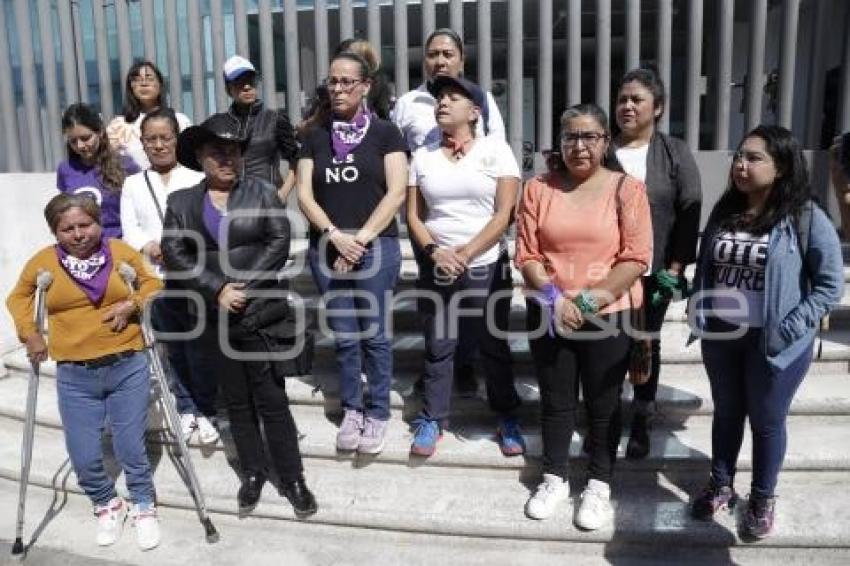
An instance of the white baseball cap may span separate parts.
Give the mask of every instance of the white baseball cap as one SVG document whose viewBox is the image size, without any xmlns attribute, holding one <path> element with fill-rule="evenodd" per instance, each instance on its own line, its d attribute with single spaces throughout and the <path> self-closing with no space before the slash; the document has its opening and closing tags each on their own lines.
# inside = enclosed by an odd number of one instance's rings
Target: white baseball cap
<svg viewBox="0 0 850 566">
<path fill-rule="evenodd" d="M 247 59 L 238 55 L 235 55 L 226 60 L 223 66 L 223 73 L 225 81 L 229 82 L 248 72 L 256 73 L 256 70 L 252 63 Z"/>
</svg>

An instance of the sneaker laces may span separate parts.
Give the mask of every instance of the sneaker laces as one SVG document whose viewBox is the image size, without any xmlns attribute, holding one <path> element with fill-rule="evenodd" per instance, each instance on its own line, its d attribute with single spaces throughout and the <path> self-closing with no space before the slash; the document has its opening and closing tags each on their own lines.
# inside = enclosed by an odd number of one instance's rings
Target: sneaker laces
<svg viewBox="0 0 850 566">
<path fill-rule="evenodd" d="M 95 516 L 99 519 L 107 517 L 111 518 L 121 510 L 123 506 L 123 502 L 119 499 L 114 502 L 115 503 L 110 502 L 105 505 L 100 505 L 96 506 L 94 512 Z"/>
<path fill-rule="evenodd" d="M 534 496 L 535 499 L 539 499 L 545 502 L 550 497 L 555 495 L 559 487 L 557 483 L 555 482 L 544 481 L 539 484 Z"/>
<path fill-rule="evenodd" d="M 597 513 L 602 512 L 604 509 L 606 501 L 600 492 L 590 489 L 586 489 L 582 494 L 581 498 L 582 500 L 582 508 L 588 507 L 592 512 Z"/>
</svg>

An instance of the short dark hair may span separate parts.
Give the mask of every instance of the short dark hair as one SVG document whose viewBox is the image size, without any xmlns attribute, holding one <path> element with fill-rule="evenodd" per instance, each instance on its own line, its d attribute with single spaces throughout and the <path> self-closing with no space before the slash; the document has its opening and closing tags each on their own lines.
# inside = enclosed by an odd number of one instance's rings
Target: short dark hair
<svg viewBox="0 0 850 566">
<path fill-rule="evenodd" d="M 143 134 L 147 123 L 153 120 L 166 120 L 171 127 L 175 135 L 179 135 L 180 131 L 180 127 L 174 110 L 170 108 L 160 108 L 146 115 L 142 120 L 140 126 L 140 130 Z"/>
<path fill-rule="evenodd" d="M 79 208 L 93 219 L 97 224 L 101 224 L 101 209 L 93 197 L 83 194 L 74 194 L 60 193 L 52 198 L 47 204 L 44 209 L 44 217 L 52 233 L 56 234 L 61 216 L 63 214 L 72 208 Z"/>
</svg>

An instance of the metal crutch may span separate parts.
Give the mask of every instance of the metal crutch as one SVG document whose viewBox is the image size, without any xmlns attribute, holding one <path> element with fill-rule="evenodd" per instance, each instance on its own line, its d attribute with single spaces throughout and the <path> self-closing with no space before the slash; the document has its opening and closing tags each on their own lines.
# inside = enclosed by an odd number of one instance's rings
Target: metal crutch
<svg viewBox="0 0 850 566">
<path fill-rule="evenodd" d="M 40 362 L 31 361 L 29 376 L 24 431 L 22 442 L 21 459 L 21 470 L 15 540 L 12 547 L 12 555 L 23 557 L 25 550 L 22 538 L 24 529 L 26 496 L 31 464 L 40 372 Z M 35 321 L 37 332 L 43 335 L 46 308 L 45 299 L 46 292 L 53 280 L 52 274 L 45 270 L 40 270 L 36 278 Z"/>
<path fill-rule="evenodd" d="M 156 344 L 153 331 L 148 322 L 147 317 L 141 315 L 140 320 L 145 346 L 149 359 L 154 380 L 159 393 L 160 399 L 165 410 L 166 422 L 170 433 L 175 438 L 185 471 L 189 481 L 189 491 L 193 498 L 198 515 L 205 531 L 205 536 L 208 543 L 217 543 L 221 537 L 212 522 L 207 510 L 204 496 L 192 462 L 187 443 L 181 432 L 180 422 L 176 406 L 176 401 L 167 381 L 165 370 L 156 348 Z M 121 262 L 118 269 L 120 275 L 129 288 L 131 295 L 135 293 L 135 284 L 137 277 L 135 269 L 126 262 Z"/>
</svg>

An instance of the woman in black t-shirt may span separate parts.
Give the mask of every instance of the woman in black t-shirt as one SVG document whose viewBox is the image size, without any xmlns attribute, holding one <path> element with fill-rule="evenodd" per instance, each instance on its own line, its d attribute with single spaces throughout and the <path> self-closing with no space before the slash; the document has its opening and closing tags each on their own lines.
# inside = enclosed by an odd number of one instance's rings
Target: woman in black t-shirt
<svg viewBox="0 0 850 566">
<path fill-rule="evenodd" d="M 308 256 L 315 281 L 325 299 L 325 311 L 328 325 L 335 335 L 336 355 L 340 373 L 340 394 L 344 415 L 337 438 L 337 449 L 376 454 L 382 450 L 389 415 L 389 396 L 392 373 L 392 346 L 385 332 L 386 311 L 398 276 L 401 259 L 395 215 L 404 199 L 407 179 L 406 145 L 396 126 L 372 114 L 364 103 L 371 87 L 368 63 L 356 53 L 344 52 L 335 56 L 331 62 L 327 84 L 331 99 L 332 119 L 311 129 L 304 137 L 297 168 L 299 205 L 311 224 Z M 369 394 L 364 404 L 361 377 L 361 350 L 364 355 Z"/>
</svg>

